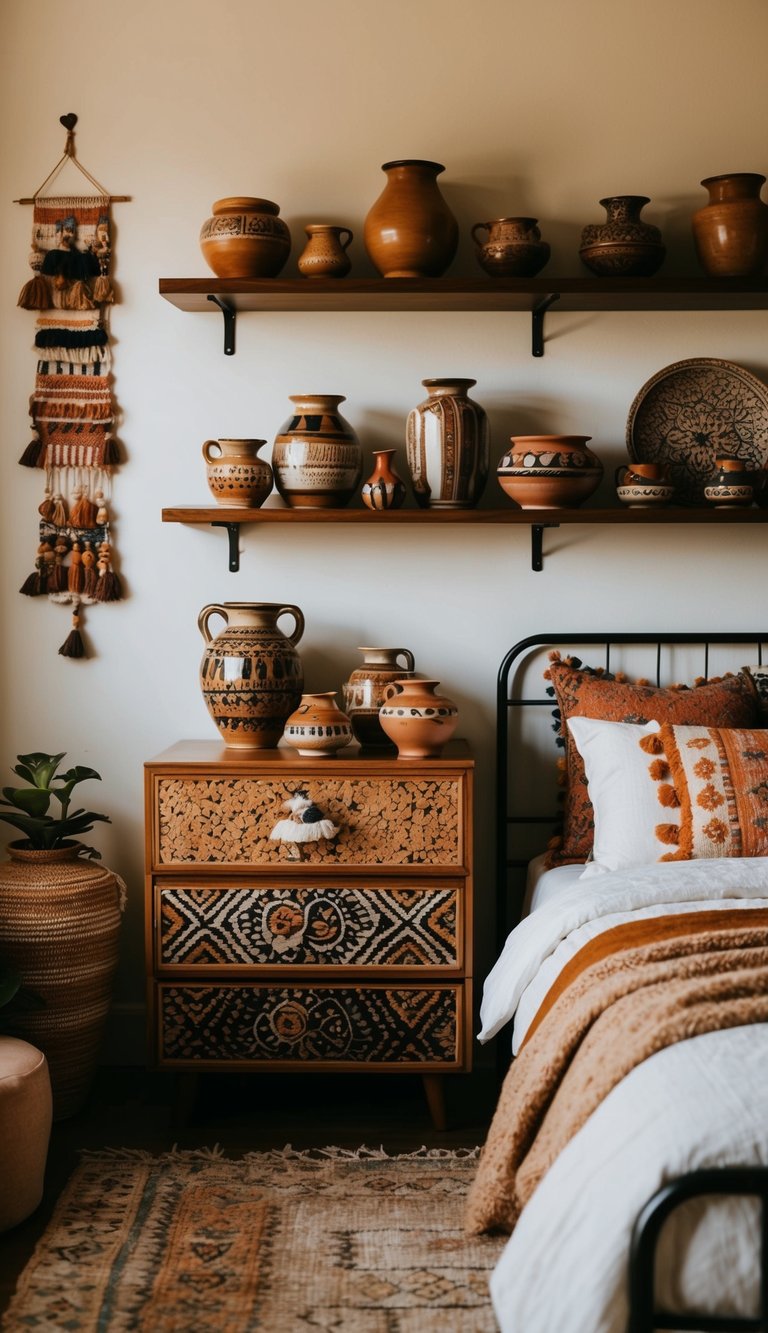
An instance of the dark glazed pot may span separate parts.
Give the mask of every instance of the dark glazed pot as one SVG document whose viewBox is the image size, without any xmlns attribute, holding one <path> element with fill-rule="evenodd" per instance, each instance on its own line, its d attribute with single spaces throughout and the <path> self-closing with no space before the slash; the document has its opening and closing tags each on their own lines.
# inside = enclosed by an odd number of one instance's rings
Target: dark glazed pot
<svg viewBox="0 0 768 1333">
<path fill-rule="evenodd" d="M 435 178 L 446 169 L 439 163 L 419 160 L 404 160 L 385 163 L 381 169 L 387 174 L 387 185 L 366 216 L 364 227 L 364 244 L 369 257 L 382 276 L 413 278 L 440 276 L 449 266 L 455 254 L 458 242 L 458 224 L 440 191 Z"/>
<path fill-rule="evenodd" d="M 701 183 L 709 192 L 709 203 L 694 214 L 692 220 L 693 234 L 699 261 L 706 274 L 713 277 L 756 277 L 764 272 L 768 258 L 768 207 L 759 196 L 766 177 L 752 173 L 732 173 L 704 179 Z"/>
<path fill-rule="evenodd" d="M 666 254 L 659 228 L 640 219 L 640 212 L 650 200 L 647 196 L 626 195 L 605 198 L 599 201 L 608 216 L 603 224 L 589 224 L 582 231 L 579 254 L 584 264 L 597 276 L 651 276 L 660 266 Z"/>
</svg>

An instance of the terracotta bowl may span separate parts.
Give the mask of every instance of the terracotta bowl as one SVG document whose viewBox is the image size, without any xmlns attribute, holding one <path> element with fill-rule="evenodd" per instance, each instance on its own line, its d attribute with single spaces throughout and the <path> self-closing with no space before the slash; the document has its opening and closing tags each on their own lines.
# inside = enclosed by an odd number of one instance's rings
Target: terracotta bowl
<svg viewBox="0 0 768 1333">
<path fill-rule="evenodd" d="M 497 473 L 498 482 L 504 492 L 523 509 L 565 509 L 578 507 L 595 491 L 603 475 L 602 467 L 572 470 L 566 474 L 546 474 L 541 469 L 534 473 L 499 469 Z"/>
</svg>

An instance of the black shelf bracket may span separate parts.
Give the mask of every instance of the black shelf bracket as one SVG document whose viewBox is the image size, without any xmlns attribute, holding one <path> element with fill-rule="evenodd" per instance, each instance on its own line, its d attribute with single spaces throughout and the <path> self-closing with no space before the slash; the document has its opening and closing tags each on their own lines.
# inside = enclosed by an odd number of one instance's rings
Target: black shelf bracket
<svg viewBox="0 0 768 1333">
<path fill-rule="evenodd" d="M 240 567 L 239 550 L 239 542 L 240 522 L 215 521 L 215 520 L 211 522 L 211 526 L 217 526 L 226 528 L 228 535 L 228 544 L 229 572 L 238 572 Z"/>
<path fill-rule="evenodd" d="M 207 299 L 217 305 L 222 312 L 224 320 L 224 354 L 230 356 L 235 354 L 235 335 L 236 313 L 235 307 L 222 300 L 217 295 L 208 294 Z"/>
<path fill-rule="evenodd" d="M 557 522 L 543 524 L 533 524 L 531 528 L 531 567 L 534 572 L 541 572 L 543 569 L 543 532 L 545 528 L 556 528 L 560 526 Z"/>
<path fill-rule="evenodd" d="M 537 357 L 544 357 L 544 336 L 543 327 L 545 314 L 556 301 L 560 299 L 560 293 L 552 293 L 537 302 L 532 309 L 532 356 Z"/>
</svg>

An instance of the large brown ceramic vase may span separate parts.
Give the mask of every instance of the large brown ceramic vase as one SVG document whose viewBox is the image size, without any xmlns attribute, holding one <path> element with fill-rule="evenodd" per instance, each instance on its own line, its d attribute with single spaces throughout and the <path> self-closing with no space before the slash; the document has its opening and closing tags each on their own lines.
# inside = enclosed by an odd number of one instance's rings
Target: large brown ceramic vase
<svg viewBox="0 0 768 1333">
<path fill-rule="evenodd" d="M 390 696 L 380 710 L 380 720 L 383 729 L 397 747 L 399 759 L 438 757 L 456 729 L 459 710 L 451 700 L 436 693 L 439 682 L 435 680 L 413 679 L 398 681 L 392 686 Z"/>
<path fill-rule="evenodd" d="M 439 163 L 420 160 L 401 160 L 383 164 L 387 179 L 385 188 L 368 213 L 364 225 L 364 244 L 369 257 L 384 278 L 438 277 L 448 268 L 455 254 L 458 243 L 458 225 L 439 189 L 436 177 L 446 169 Z"/>
<path fill-rule="evenodd" d="M 30 1042 L 44 1052 L 50 1068 L 54 1119 L 63 1119 L 79 1111 L 86 1099 L 96 1069 L 111 1000 L 113 976 L 117 965 L 121 916 L 125 903 L 125 886 L 116 874 L 82 855 L 80 842 L 42 851 L 11 844 L 6 848 L 12 860 L 0 866 L 0 952 L 6 964 L 19 974 L 34 1003 L 15 1003 L 4 1010 L 3 1031 Z"/>
<path fill-rule="evenodd" d="M 349 716 L 355 737 L 363 747 L 390 747 L 392 743 L 384 732 L 379 719 L 379 711 L 387 697 L 387 689 L 393 682 L 411 676 L 414 670 L 414 656 L 410 650 L 402 648 L 382 648 L 362 646 L 358 649 L 363 655 L 363 663 L 353 669 L 342 689 L 345 713 Z M 398 659 L 403 659 L 404 667 Z"/>
<path fill-rule="evenodd" d="M 409 413 L 406 425 L 406 445 L 407 459 L 417 503 L 424 508 L 465 509 L 474 507 L 482 494 L 489 471 L 489 434 L 487 417 L 483 408 L 468 397 L 468 390 L 477 382 L 473 379 L 425 379 L 421 382 L 428 391 L 428 398 Z"/>
<path fill-rule="evenodd" d="M 300 703 L 303 685 L 303 667 L 295 647 L 304 632 L 304 617 L 298 606 L 262 603 L 231 602 L 206 606 L 199 612 L 198 625 L 206 645 L 200 668 L 200 681 L 205 703 L 226 746 L 255 749 L 275 748 L 282 736 L 286 720 Z M 294 628 L 290 635 L 283 634 L 276 623 L 285 614 L 293 616 Z M 214 638 L 208 622 L 216 614 L 225 621 L 224 629 Z"/>
<path fill-rule="evenodd" d="M 220 199 L 213 204 L 211 217 L 204 222 L 200 234 L 200 245 L 204 258 L 214 273 L 220 278 L 260 278 L 277 276 L 287 260 L 291 246 L 290 232 L 286 224 L 279 216 L 279 206 L 268 200 L 250 197 L 237 196 Z"/>
<path fill-rule="evenodd" d="M 359 488 L 363 467 L 362 454 L 356 433 L 338 410 L 339 404 L 345 401 L 344 395 L 320 394 L 291 395 L 294 411 L 281 427 L 275 438 L 272 460 L 276 489 L 289 506 L 308 508 L 336 508 L 345 506 Z"/>
<path fill-rule="evenodd" d="M 693 214 L 692 225 L 698 259 L 706 274 L 713 277 L 756 277 L 763 274 L 768 260 L 768 206 L 762 201 L 760 193 L 766 177 L 753 173 L 733 173 L 706 178 L 700 183 L 709 191 L 709 203 Z"/>
</svg>

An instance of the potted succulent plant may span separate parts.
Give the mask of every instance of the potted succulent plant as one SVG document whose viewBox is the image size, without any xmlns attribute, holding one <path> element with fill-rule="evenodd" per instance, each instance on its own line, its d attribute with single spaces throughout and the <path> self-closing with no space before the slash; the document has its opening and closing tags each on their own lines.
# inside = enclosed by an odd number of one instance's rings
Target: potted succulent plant
<svg viewBox="0 0 768 1333">
<path fill-rule="evenodd" d="M 100 853 L 79 840 L 98 822 L 111 822 L 107 815 L 72 806 L 73 791 L 82 781 L 101 779 L 94 769 L 78 766 L 58 772 L 65 754 L 34 753 L 18 756 L 13 771 L 27 785 L 2 788 L 0 818 L 22 835 L 6 847 L 11 860 L 0 864 L 0 953 L 8 970 L 19 974 L 23 986 L 41 998 L 39 1006 L 19 1011 L 14 1004 L 13 1033 L 43 1050 L 49 1062 L 54 1104 L 54 1118 L 61 1119 L 81 1108 L 94 1073 L 110 1001 L 112 981 L 117 961 L 120 919 L 126 889 L 120 877 L 95 863 Z"/>
</svg>

